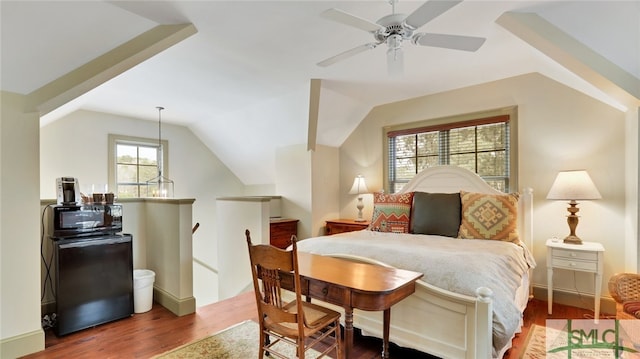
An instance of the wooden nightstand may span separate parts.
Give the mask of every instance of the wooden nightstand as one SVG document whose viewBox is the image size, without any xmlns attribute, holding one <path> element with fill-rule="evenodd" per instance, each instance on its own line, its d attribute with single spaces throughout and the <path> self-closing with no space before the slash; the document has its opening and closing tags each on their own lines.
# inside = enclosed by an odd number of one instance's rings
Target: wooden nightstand
<svg viewBox="0 0 640 359">
<path fill-rule="evenodd" d="M 295 219 L 283 219 L 277 218 L 270 220 L 270 245 L 272 245 L 282 249 L 286 249 L 291 243 L 291 235 L 297 235 L 297 225 L 299 220 Z"/>
<path fill-rule="evenodd" d="M 369 225 L 370 221 L 357 221 L 350 219 L 338 219 L 326 221 L 326 234 L 329 235 L 346 232 L 356 231 L 366 229 Z"/>
<path fill-rule="evenodd" d="M 577 271 L 595 273 L 595 299 L 594 320 L 597 324 L 599 318 L 601 290 L 604 259 L 604 248 L 600 243 L 592 242 L 584 242 L 580 245 L 574 244 L 566 244 L 558 239 L 549 239 L 546 241 L 547 251 L 547 269 L 548 291 L 548 314 L 552 314 L 553 288 L 553 269 L 556 268 Z"/>
</svg>

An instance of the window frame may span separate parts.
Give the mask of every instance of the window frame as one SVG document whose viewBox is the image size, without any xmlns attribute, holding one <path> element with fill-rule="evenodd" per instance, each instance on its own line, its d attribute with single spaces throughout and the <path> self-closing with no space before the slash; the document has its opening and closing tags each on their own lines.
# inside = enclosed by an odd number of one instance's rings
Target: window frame
<svg viewBox="0 0 640 359">
<path fill-rule="evenodd" d="M 504 108 L 437 118 L 383 127 L 383 187 L 385 192 L 392 193 L 391 182 L 389 177 L 390 173 L 390 164 L 389 133 L 400 132 L 406 132 L 407 134 L 420 129 L 427 129 L 435 127 L 448 128 L 455 128 L 459 125 L 464 126 L 471 126 L 475 123 L 482 124 L 482 120 L 502 116 L 509 116 L 509 128 L 509 192 L 516 192 L 519 187 L 517 175 L 518 171 L 518 133 L 517 106 L 513 106 Z"/>
<path fill-rule="evenodd" d="M 117 196 L 118 191 L 116 178 L 117 170 L 117 162 L 116 157 L 118 144 L 153 147 L 158 148 L 159 144 L 158 139 L 112 134 L 108 134 L 108 185 Z M 160 140 L 162 151 L 162 175 L 169 178 L 169 164 L 168 160 L 169 146 L 168 140 Z"/>
</svg>

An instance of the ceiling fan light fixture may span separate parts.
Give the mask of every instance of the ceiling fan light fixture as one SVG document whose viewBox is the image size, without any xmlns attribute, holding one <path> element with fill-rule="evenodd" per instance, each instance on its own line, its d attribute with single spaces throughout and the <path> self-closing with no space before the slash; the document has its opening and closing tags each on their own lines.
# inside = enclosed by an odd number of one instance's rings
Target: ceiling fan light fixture
<svg viewBox="0 0 640 359">
<path fill-rule="evenodd" d="M 404 71 L 404 54 L 402 46 L 403 37 L 398 34 L 393 34 L 388 37 L 386 41 L 388 47 L 387 52 L 387 60 L 388 74 L 395 77 L 403 75 Z"/>
<path fill-rule="evenodd" d="M 388 37 L 386 41 L 389 50 L 395 50 L 401 48 L 403 39 L 401 35 L 397 34 L 393 34 Z"/>
<path fill-rule="evenodd" d="M 387 62 L 388 74 L 393 77 L 401 77 L 404 73 L 404 53 L 402 47 L 396 48 L 389 48 L 387 51 Z"/>
</svg>

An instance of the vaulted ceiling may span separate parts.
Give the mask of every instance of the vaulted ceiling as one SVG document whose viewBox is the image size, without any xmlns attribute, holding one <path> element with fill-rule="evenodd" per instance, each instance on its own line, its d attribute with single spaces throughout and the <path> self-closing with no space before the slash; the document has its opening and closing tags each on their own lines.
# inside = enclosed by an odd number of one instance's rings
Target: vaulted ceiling
<svg viewBox="0 0 640 359">
<path fill-rule="evenodd" d="M 98 80 L 70 91 L 51 108 L 42 107 L 42 126 L 79 109 L 105 112 L 157 122 L 157 106 L 164 106 L 163 121 L 188 127 L 247 184 L 273 183 L 269 167 L 277 147 L 307 142 L 310 79 L 322 79 L 321 107 L 317 127 L 317 143 L 338 147 L 372 107 L 403 99 L 431 94 L 532 72 L 541 73 L 618 108 L 624 108 L 620 101 L 553 53 L 545 43 L 561 48 L 567 42 L 559 42 L 562 33 L 612 64 L 631 78 L 631 87 L 637 86 L 640 76 L 640 1 L 495 1 L 467 0 L 456 5 L 419 29 L 423 32 L 483 37 L 487 40 L 476 52 L 403 44 L 405 63 L 403 76 L 390 76 L 387 72 L 385 44 L 326 67 L 319 67 L 315 63 L 341 52 L 372 41 L 372 35 L 360 29 L 332 21 L 320 15 L 326 9 L 337 8 L 374 22 L 393 11 L 388 1 L 1 1 L 0 5 L 1 19 L 1 89 L 26 95 L 45 92 L 46 86 L 160 25 L 173 24 L 193 24 L 192 31 L 165 48 L 144 50 L 154 55 L 133 62 L 121 61 L 104 81 Z M 396 13 L 410 14 L 425 2 L 400 0 L 396 5 Z M 534 15 L 534 24 L 523 18 L 519 14 Z M 252 176 L 256 169 L 266 172 L 259 179 Z M 241 138 L 244 144 L 242 150 L 237 149 Z"/>
</svg>

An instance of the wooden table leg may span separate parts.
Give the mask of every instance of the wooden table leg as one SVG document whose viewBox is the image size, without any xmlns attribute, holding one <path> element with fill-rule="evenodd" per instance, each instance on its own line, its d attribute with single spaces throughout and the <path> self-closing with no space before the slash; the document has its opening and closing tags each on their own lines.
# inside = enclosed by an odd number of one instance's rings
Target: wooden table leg
<svg viewBox="0 0 640 359">
<path fill-rule="evenodd" d="M 384 359 L 388 359 L 389 357 L 389 344 L 390 322 L 390 315 L 391 309 L 389 308 L 384 310 L 383 315 L 383 339 L 382 358 Z"/>
<path fill-rule="evenodd" d="M 353 323 L 353 308 L 349 307 L 345 307 L 345 322 L 344 339 L 344 358 L 347 359 L 351 358 L 351 353 L 353 345 L 354 332 Z"/>
</svg>

